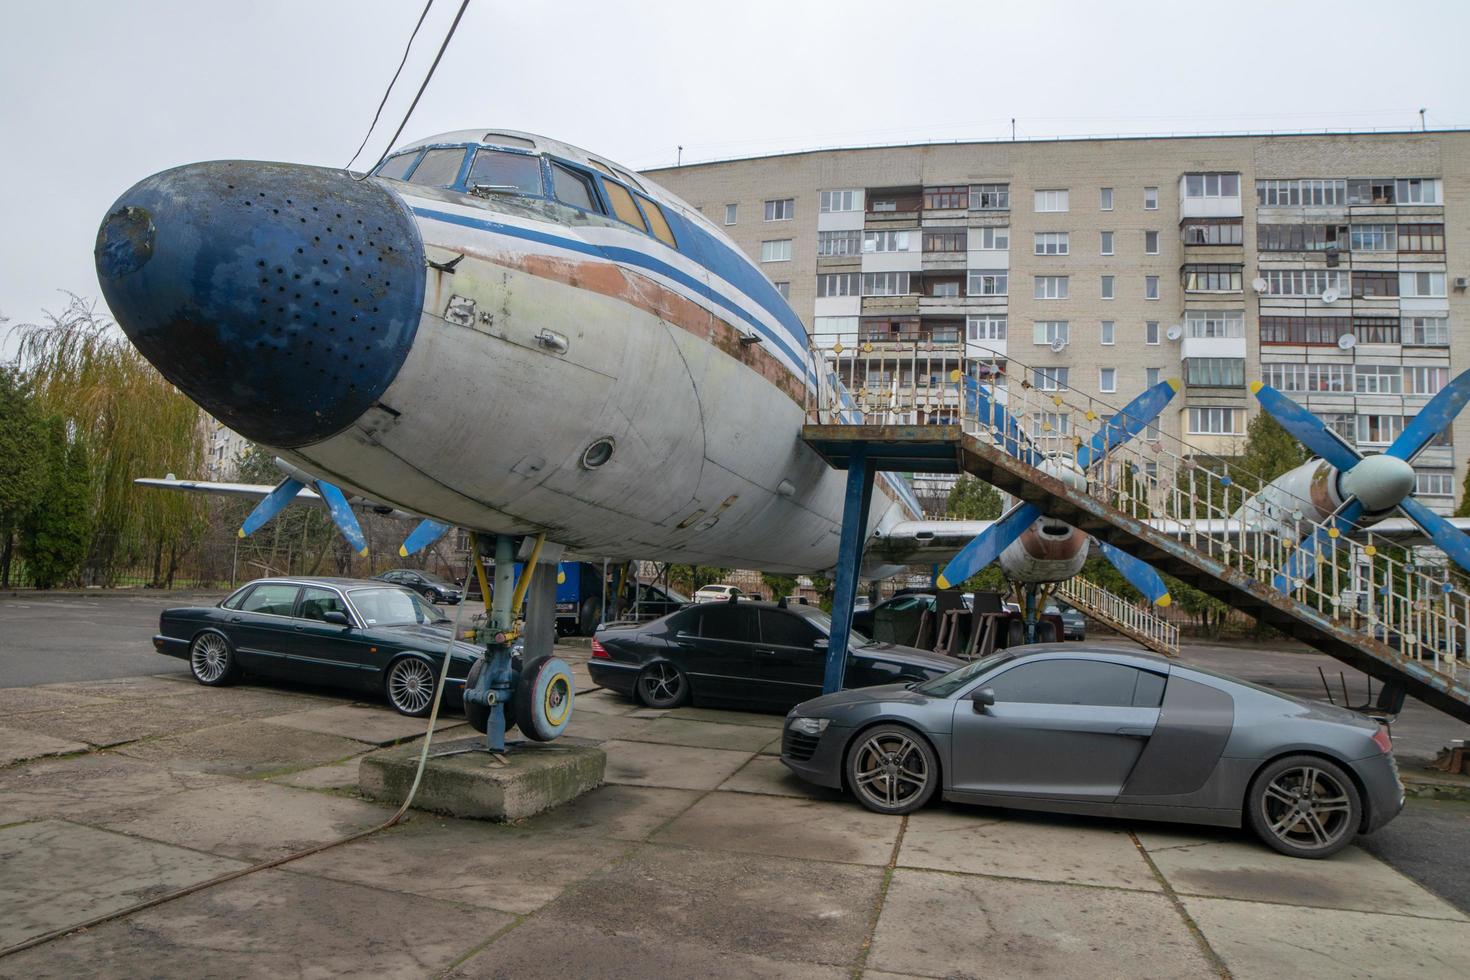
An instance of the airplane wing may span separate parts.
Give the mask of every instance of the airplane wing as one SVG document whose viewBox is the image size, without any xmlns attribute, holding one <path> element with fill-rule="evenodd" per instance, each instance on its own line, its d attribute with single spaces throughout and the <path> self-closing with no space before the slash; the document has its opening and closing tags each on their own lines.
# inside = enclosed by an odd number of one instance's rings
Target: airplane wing
<svg viewBox="0 0 1470 980">
<path fill-rule="evenodd" d="M 276 489 L 274 485 L 192 480 L 181 480 L 171 476 L 165 478 L 135 478 L 133 483 L 163 489 L 216 495 L 249 497 L 255 499 L 263 499 Z M 419 515 L 397 509 L 357 495 L 352 495 L 347 498 L 352 505 L 364 506 L 379 514 L 417 521 Z M 319 494 L 311 488 L 303 486 L 292 500 L 290 504 L 323 503 Z"/>
</svg>

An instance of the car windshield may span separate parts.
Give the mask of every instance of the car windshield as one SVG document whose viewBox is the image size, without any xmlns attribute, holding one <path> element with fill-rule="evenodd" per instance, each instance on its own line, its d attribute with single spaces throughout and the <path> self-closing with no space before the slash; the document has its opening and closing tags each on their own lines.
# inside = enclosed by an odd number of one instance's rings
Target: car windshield
<svg viewBox="0 0 1470 980">
<path fill-rule="evenodd" d="M 947 697 L 970 681 L 1015 656 L 1014 652 L 1001 652 L 973 662 L 948 673 L 915 686 L 914 691 L 932 697 Z"/>
<path fill-rule="evenodd" d="M 825 635 L 830 637 L 834 626 L 829 616 L 818 607 L 794 605 L 789 608 L 796 609 Z M 850 629 L 849 647 L 859 647 L 871 644 L 872 640 L 857 630 Z"/>
<path fill-rule="evenodd" d="M 412 593 L 400 588 L 385 587 L 360 589 L 350 591 L 350 598 L 368 626 L 387 626 L 440 623 L 449 621 L 431 605 Z"/>
<path fill-rule="evenodd" d="M 457 587 L 440 575 L 431 572 L 423 571 L 416 571 L 418 575 L 430 584 L 452 587 Z"/>
</svg>

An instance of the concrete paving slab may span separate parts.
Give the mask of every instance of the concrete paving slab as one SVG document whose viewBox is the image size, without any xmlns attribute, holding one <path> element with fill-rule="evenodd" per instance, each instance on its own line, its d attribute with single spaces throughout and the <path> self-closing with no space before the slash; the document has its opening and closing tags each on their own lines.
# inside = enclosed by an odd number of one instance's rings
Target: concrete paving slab
<svg viewBox="0 0 1470 980">
<path fill-rule="evenodd" d="M 903 866 L 1036 880 L 1158 891 L 1163 888 L 1125 829 L 1111 822 L 986 808 L 953 806 L 928 808 L 910 815 L 897 864 Z"/>
<path fill-rule="evenodd" d="M 65 759 L 42 760 L 0 771 L 0 824 L 58 816 L 86 822 L 93 814 L 113 812 L 120 807 L 146 802 L 189 790 L 221 785 L 227 782 L 225 778 L 197 773 L 175 772 L 164 767 L 112 753 L 94 753 Z"/>
<path fill-rule="evenodd" d="M 362 752 L 363 743 L 341 737 L 301 731 L 255 720 L 220 725 L 200 731 L 138 743 L 119 750 L 130 757 L 165 762 L 171 767 L 223 774 L 261 776 L 284 773 L 340 760 Z"/>
<path fill-rule="evenodd" d="M 604 781 L 608 783 L 702 790 L 713 789 L 732 775 L 751 758 L 753 753 L 642 742 L 612 740 L 602 744 L 607 760 Z"/>
<path fill-rule="evenodd" d="M 219 723 L 219 715 L 205 707 L 197 697 L 155 698 L 112 701 L 97 705 L 84 705 L 18 715 L 7 719 L 6 726 L 63 739 L 83 741 L 97 747 L 109 747 L 181 731 L 188 731 Z"/>
<path fill-rule="evenodd" d="M 1219 976 L 1169 900 L 1163 895 L 1049 882 L 1017 881 L 899 868 L 893 874 L 866 965 L 878 971 L 912 972 L 932 977 L 971 976 L 1072 978 L 1125 977 L 1215 978 Z"/>
<path fill-rule="evenodd" d="M 631 857 L 569 889 L 558 902 L 536 917 L 536 921 L 603 923 L 648 945 L 670 937 L 705 949 L 705 969 L 717 971 L 723 958 L 758 951 L 761 956 L 779 960 L 850 967 L 859 955 L 877 899 L 884 872 L 876 868 L 646 845 Z M 631 975 L 654 975 L 634 970 Z"/>
<path fill-rule="evenodd" d="M 678 745 L 757 752 L 770 741 L 770 729 L 687 720 L 666 716 L 650 723 L 641 737 L 643 740 Z"/>
<path fill-rule="evenodd" d="M 231 780 L 227 784 L 170 795 L 157 800 L 117 808 L 111 815 L 94 814 L 89 821 L 112 830 L 253 862 L 280 857 L 383 823 L 394 810 L 360 800 L 279 786 L 268 782 Z"/>
<path fill-rule="evenodd" d="M 579 697 L 575 702 L 572 717 L 566 732 L 575 736 L 603 741 L 614 739 L 625 739 L 641 740 L 654 720 L 633 718 L 626 714 L 611 714 L 582 711 L 582 701 Z"/>
<path fill-rule="evenodd" d="M 278 714 L 264 720 L 270 724 L 351 739 L 376 746 L 390 745 L 400 741 L 421 738 L 429 726 L 427 718 L 411 718 L 384 706 L 363 704 L 340 704 L 331 706 Z M 436 720 L 435 731 L 441 731 L 461 723 L 463 719 L 452 715 L 442 715 Z"/>
<path fill-rule="evenodd" d="M 0 727 L 0 767 L 27 760 L 88 750 L 89 746 L 85 743 L 38 733 Z"/>
<path fill-rule="evenodd" d="M 521 924 L 446 976 L 460 980 L 519 980 L 535 977 L 621 978 L 700 978 L 706 980 L 845 980 L 851 973 L 841 967 L 777 960 L 752 951 L 724 952 L 714 957 L 706 946 L 669 935 L 657 935 L 627 930 L 615 922 L 571 922 L 539 916 Z"/>
<path fill-rule="evenodd" d="M 238 719 L 261 718 L 342 704 L 341 698 L 324 698 L 293 691 L 282 691 L 244 686 L 231 686 L 220 688 L 204 688 L 202 696 L 195 703 L 203 706 L 223 719 L 232 718 Z"/>
<path fill-rule="evenodd" d="M 1173 888 L 1181 894 L 1371 912 L 1389 911 L 1407 915 L 1467 921 L 1462 913 L 1404 875 L 1355 846 L 1324 860 L 1303 860 L 1280 855 L 1257 842 L 1245 840 L 1169 848 L 1151 852 L 1152 859 Z"/>
<path fill-rule="evenodd" d="M 902 820 L 870 812 L 856 804 L 717 792 L 709 794 L 655 835 L 654 842 L 748 854 L 882 866 L 889 862 Z"/>
<path fill-rule="evenodd" d="M 574 704 L 574 721 L 577 712 L 591 712 L 599 714 L 626 715 L 638 709 L 637 705 L 624 697 L 604 690 L 599 690 L 584 694 L 578 691 Z"/>
<path fill-rule="evenodd" d="M 1144 824 L 1131 827 L 1141 846 L 1150 853 L 1160 850 L 1177 847 L 1192 847 L 1208 843 L 1231 842 L 1244 842 L 1259 843 L 1249 831 L 1239 828 L 1201 826 L 1180 824 Z"/>
<path fill-rule="evenodd" d="M 282 870 L 260 872 L 26 952 L 2 962 L 5 970 L 21 977 L 68 978 L 82 976 L 124 980 L 139 977 L 352 977 L 419 978 L 434 975 L 514 919 L 504 913 L 430 900 Z"/>
<path fill-rule="evenodd" d="M 134 700 L 195 695 L 207 692 L 211 689 L 194 681 L 192 677 L 181 675 L 149 675 L 81 681 L 70 681 L 41 685 L 41 689 L 113 700 Z"/>
<path fill-rule="evenodd" d="M 59 820 L 47 820 L 0 829 L 0 948 L 107 913 L 119 910 L 162 892 L 198 882 L 243 866 L 238 862 Z M 11 960 L 0 964 L 5 975 L 22 976 Z"/>
<path fill-rule="evenodd" d="M 107 698 L 89 696 L 38 686 L 0 688 L 0 719 L 29 712 L 109 703 Z"/>
<path fill-rule="evenodd" d="M 532 912 L 555 899 L 568 886 L 603 870 L 638 845 L 626 841 L 535 833 L 516 827 L 437 817 L 418 816 L 392 830 L 290 864 L 293 870 L 405 893 L 520 914 Z"/>
<path fill-rule="evenodd" d="M 783 715 L 691 707 L 684 707 L 670 710 L 666 717 L 692 721 L 712 722 L 721 724 L 740 725 L 780 730 L 784 725 L 785 719 Z"/>
<path fill-rule="evenodd" d="M 572 802 L 515 824 L 529 831 L 554 834 L 598 836 L 622 840 L 646 840 L 653 832 L 690 807 L 700 796 L 699 791 L 619 785 L 604 785 Z"/>
<path fill-rule="evenodd" d="M 292 787 L 319 790 L 348 790 L 355 793 L 358 786 L 360 758 L 355 757 L 343 761 L 270 778 L 270 782 Z"/>
<path fill-rule="evenodd" d="M 736 773 L 718 787 L 722 791 L 765 794 L 816 800 L 840 800 L 843 796 L 841 791 L 818 786 L 797 777 L 776 758 L 761 753 L 751 760 Z"/>
<path fill-rule="evenodd" d="M 1288 907 L 1280 905 L 1185 896 L 1185 908 L 1236 980 L 1278 980 L 1282 977 L 1321 977 L 1336 980 L 1374 980 L 1385 977 L 1413 977 L 1417 980 L 1459 980 L 1470 975 L 1470 924 L 1437 919 L 1350 911 Z"/>
<path fill-rule="evenodd" d="M 782 738 L 778 736 L 761 748 L 760 754 L 765 755 L 780 756 L 782 748 Z"/>
</svg>

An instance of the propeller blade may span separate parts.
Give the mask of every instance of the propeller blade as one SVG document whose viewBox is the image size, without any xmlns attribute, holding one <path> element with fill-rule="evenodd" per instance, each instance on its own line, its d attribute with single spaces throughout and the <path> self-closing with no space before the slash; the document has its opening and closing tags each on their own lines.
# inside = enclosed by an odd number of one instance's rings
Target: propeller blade
<svg viewBox="0 0 1470 980">
<path fill-rule="evenodd" d="M 1162 607 L 1168 606 L 1172 600 L 1167 587 L 1160 576 L 1151 566 L 1139 559 L 1101 540 L 1094 539 L 1100 547 L 1104 557 L 1140 592 L 1153 604 Z"/>
<path fill-rule="evenodd" d="M 288 476 L 261 501 L 245 520 L 238 533 L 241 538 L 253 533 L 276 516 L 292 502 L 305 484 Z"/>
<path fill-rule="evenodd" d="M 1018 538 L 1042 513 L 1034 504 L 1022 503 L 1007 512 L 956 554 L 936 580 L 936 585 L 943 590 L 966 581 L 996 559 L 1004 549 Z"/>
<path fill-rule="evenodd" d="M 326 481 L 316 480 L 315 488 L 327 505 L 334 523 L 355 551 L 360 555 L 366 556 L 368 551 L 364 535 L 352 510 L 341 490 Z"/>
<path fill-rule="evenodd" d="M 1331 551 L 1336 545 L 1331 530 L 1335 529 L 1339 535 L 1348 532 L 1365 510 L 1365 505 L 1355 497 L 1349 499 L 1312 534 L 1302 541 L 1289 557 L 1284 568 L 1273 577 L 1273 585 L 1279 592 L 1290 593 L 1296 586 L 1296 581 L 1309 581 L 1316 572 L 1318 552 Z"/>
<path fill-rule="evenodd" d="M 1045 460 L 1045 455 L 1035 450 L 1020 424 L 995 397 L 991 388 L 967 376 L 965 380 L 966 408 L 980 423 L 986 426 L 1005 452 L 1033 466 L 1038 465 Z"/>
<path fill-rule="evenodd" d="M 1347 445 L 1315 415 L 1271 386 L 1258 381 L 1252 383 L 1251 389 L 1264 409 L 1292 435 L 1312 452 L 1339 470 L 1346 471 L 1361 459 L 1361 454 L 1354 448 Z"/>
<path fill-rule="evenodd" d="M 1399 504 L 1400 509 L 1429 536 L 1433 545 L 1439 548 L 1463 569 L 1470 570 L 1470 537 L 1460 531 L 1442 517 L 1435 513 L 1410 496 Z"/>
<path fill-rule="evenodd" d="M 1087 444 L 1079 447 L 1076 456 L 1077 466 L 1084 470 L 1102 458 L 1113 448 L 1120 445 L 1152 424 L 1181 386 L 1179 379 L 1166 379 L 1149 388 L 1122 408 Z"/>
<path fill-rule="evenodd" d="M 1386 451 L 1387 455 L 1410 461 L 1440 433 L 1448 429 L 1470 398 L 1470 371 L 1466 371 L 1455 378 L 1431 399 L 1427 405 L 1416 413 L 1400 435 Z"/>
<path fill-rule="evenodd" d="M 450 525 L 437 522 L 429 519 L 425 519 L 419 523 L 407 537 L 399 549 L 399 557 L 407 557 L 430 545 L 439 539 L 450 529 Z"/>
</svg>

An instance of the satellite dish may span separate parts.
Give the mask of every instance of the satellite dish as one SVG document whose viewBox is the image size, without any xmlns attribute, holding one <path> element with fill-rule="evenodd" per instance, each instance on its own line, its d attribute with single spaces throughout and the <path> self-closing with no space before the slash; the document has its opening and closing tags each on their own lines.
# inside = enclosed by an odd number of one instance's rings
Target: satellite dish
<svg viewBox="0 0 1470 980">
<path fill-rule="evenodd" d="M 1324 304 L 1331 304 L 1336 302 L 1340 297 L 1340 291 L 1334 287 L 1328 287 L 1321 295 L 1321 299 Z"/>
<path fill-rule="evenodd" d="M 1060 338 L 1056 338 L 1050 343 L 1050 348 L 1053 353 L 1059 353 L 1064 350 L 1067 345 L 1067 341 Z"/>
<path fill-rule="evenodd" d="M 1269 285 L 1266 279 L 1262 277 L 1257 277 L 1252 280 L 1252 289 L 1259 294 L 1263 294 L 1267 292 Z"/>
<path fill-rule="evenodd" d="M 1183 336 L 1183 327 L 1177 324 L 1169 326 L 1166 332 L 1166 337 L 1171 341 L 1177 341 Z"/>
<path fill-rule="evenodd" d="M 1356 339 L 1354 335 L 1350 334 L 1344 334 L 1338 340 L 1337 345 L 1340 349 L 1345 351 L 1352 350 L 1356 345 Z"/>
</svg>

